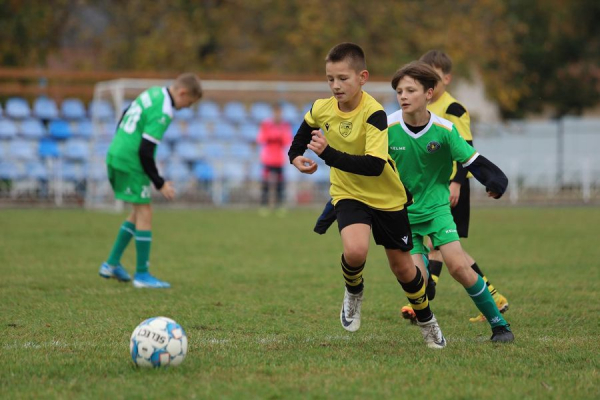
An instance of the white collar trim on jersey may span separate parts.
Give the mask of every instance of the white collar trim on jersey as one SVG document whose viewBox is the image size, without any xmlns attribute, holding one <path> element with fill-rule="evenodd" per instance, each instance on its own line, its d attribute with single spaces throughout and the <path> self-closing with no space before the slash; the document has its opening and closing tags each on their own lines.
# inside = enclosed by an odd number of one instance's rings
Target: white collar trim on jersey
<svg viewBox="0 0 600 400">
<path fill-rule="evenodd" d="M 403 119 L 402 114 L 402 110 L 400 110 L 400 115 L 399 117 L 400 123 L 403 129 L 407 135 L 414 139 L 420 138 L 422 136 L 427 133 L 433 123 L 434 119 L 434 114 L 428 111 L 430 116 L 430 118 L 428 123 L 420 132 L 416 133 L 412 132 L 406 125 Z"/>
</svg>

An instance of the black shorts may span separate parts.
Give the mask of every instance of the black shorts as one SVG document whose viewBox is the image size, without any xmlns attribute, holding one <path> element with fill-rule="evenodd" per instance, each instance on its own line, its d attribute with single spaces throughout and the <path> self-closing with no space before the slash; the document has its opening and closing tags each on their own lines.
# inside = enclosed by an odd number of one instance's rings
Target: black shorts
<svg viewBox="0 0 600 400">
<path fill-rule="evenodd" d="M 463 238 L 467 238 L 468 236 L 470 217 L 470 188 L 469 179 L 465 179 L 465 182 L 461 186 L 458 204 L 454 207 L 451 208 L 451 212 L 454 219 L 459 237 Z"/>
<path fill-rule="evenodd" d="M 347 199 L 338 201 L 335 207 L 339 231 L 345 227 L 352 224 L 361 223 L 371 226 L 373 236 L 376 244 L 382 246 L 387 249 L 398 249 L 404 251 L 409 251 L 413 248 L 412 235 L 406 209 L 398 211 L 383 211 L 374 209 L 361 202 Z"/>
</svg>

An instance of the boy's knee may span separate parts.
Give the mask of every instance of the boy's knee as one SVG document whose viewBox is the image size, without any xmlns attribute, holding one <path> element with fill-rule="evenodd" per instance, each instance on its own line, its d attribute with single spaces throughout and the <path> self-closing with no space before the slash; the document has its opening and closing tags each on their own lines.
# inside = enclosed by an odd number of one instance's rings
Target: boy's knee
<svg viewBox="0 0 600 400">
<path fill-rule="evenodd" d="M 362 249 L 353 249 L 348 251 L 344 251 L 344 258 L 347 264 L 353 267 L 358 267 L 366 262 L 367 253 L 368 249 Z"/>
</svg>

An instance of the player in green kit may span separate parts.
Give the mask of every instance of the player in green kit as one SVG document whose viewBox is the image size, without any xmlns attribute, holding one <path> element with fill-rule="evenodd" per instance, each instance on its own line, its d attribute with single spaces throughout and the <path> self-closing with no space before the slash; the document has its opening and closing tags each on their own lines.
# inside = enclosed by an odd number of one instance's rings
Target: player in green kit
<svg viewBox="0 0 600 400">
<path fill-rule="evenodd" d="M 167 200 L 172 200 L 176 194 L 171 182 L 166 181 L 159 175 L 154 158 L 156 149 L 173 118 L 174 110 L 189 107 L 202 97 L 201 83 L 198 77 L 190 72 L 177 77 L 169 87 L 151 87 L 139 95 L 128 108 L 121 118 L 114 138 L 110 146 L 106 159 L 109 179 L 116 198 L 132 204 L 133 210 L 121 227 L 107 261 L 102 264 L 99 271 L 100 277 L 113 278 L 126 283 L 132 279 L 120 262 L 121 256 L 132 238 L 135 237 L 137 262 L 133 285 L 138 288 L 170 288 L 170 283 L 159 280 L 148 272 L 152 239 L 151 224 L 152 218 L 151 197 L 151 182 Z"/>
<path fill-rule="evenodd" d="M 471 130 L 469 113 L 464 106 L 453 97 L 446 89 L 452 79 L 452 61 L 446 53 L 438 50 L 430 50 L 419 59 L 431 66 L 440 75 L 440 80 L 434 90 L 433 97 L 427 107 L 429 111 L 453 123 L 459 133 L 469 144 L 473 145 L 473 138 Z M 467 238 L 469 233 L 470 211 L 470 179 L 472 175 L 459 164 L 455 163 L 449 185 L 451 210 L 457 229 L 460 238 Z M 508 300 L 500 293 L 488 279 L 471 255 L 465 250 L 466 256 L 472 269 L 480 275 L 485 282 L 501 313 L 507 312 L 509 305 Z M 439 250 L 433 248 L 429 254 L 429 269 L 434 285 L 438 282 L 442 268 L 443 260 Z M 403 308 L 403 316 L 412 319 L 414 315 L 409 304 Z M 477 316 L 470 319 L 471 323 L 485 321 L 485 317 L 481 313 Z"/>
<path fill-rule="evenodd" d="M 508 183 L 506 176 L 498 167 L 481 155 L 462 138 L 452 123 L 428 111 L 427 105 L 440 78 L 436 72 L 426 63 L 418 61 L 404 66 L 395 73 L 391 83 L 396 92 L 400 110 L 388 116 L 389 154 L 396 162 L 402 181 L 414 197 L 414 204 L 407 208 L 412 231 L 414 248 L 411 253 L 416 264 L 421 268 L 425 268 L 423 257 L 429 250 L 424 241 L 426 236 L 430 237 L 433 246 L 439 249 L 452 277 L 462 284 L 477 307 L 491 325 L 493 342 L 510 342 L 514 340 L 514 336 L 499 310 L 483 279 L 470 266 L 462 248 L 450 207 L 448 179 L 452 171 L 452 161 L 457 161 L 485 186 L 490 197 L 500 198 Z"/>
</svg>

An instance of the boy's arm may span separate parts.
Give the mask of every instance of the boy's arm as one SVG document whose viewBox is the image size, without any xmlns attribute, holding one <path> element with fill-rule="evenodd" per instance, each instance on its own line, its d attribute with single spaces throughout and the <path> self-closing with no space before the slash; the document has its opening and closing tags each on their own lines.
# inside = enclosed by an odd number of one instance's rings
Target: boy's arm
<svg viewBox="0 0 600 400">
<path fill-rule="evenodd" d="M 327 165 L 341 170 L 347 172 L 367 176 L 379 176 L 383 172 L 386 161 L 377 157 L 369 155 L 351 155 L 335 149 L 328 145 L 319 156 Z"/>
<path fill-rule="evenodd" d="M 303 121 L 296 134 L 293 139 L 292 143 L 288 152 L 289 160 L 291 164 L 295 158 L 303 155 L 307 148 L 307 147 L 311 140 L 312 136 L 312 131 L 319 128 L 314 128 L 308 125 L 307 121 Z"/>
<path fill-rule="evenodd" d="M 157 144 L 153 142 L 145 137 L 143 137 L 139 148 L 138 153 L 142 167 L 144 171 L 149 177 L 153 183 L 157 190 L 159 190 L 164 186 L 165 180 L 159 175 L 158 170 L 155 163 L 154 154 Z"/>
<path fill-rule="evenodd" d="M 457 170 L 455 175 L 451 182 L 457 183 L 462 185 L 465 181 L 467 178 L 468 170 L 463 167 L 461 163 L 456 163 L 457 167 Z M 467 144 L 468 143 L 472 146 L 474 145 L 473 144 L 471 140 L 467 140 Z"/>
<path fill-rule="evenodd" d="M 489 160 L 475 152 L 472 158 L 462 165 L 484 186 L 485 186 L 488 193 L 492 194 L 495 199 L 499 199 L 505 192 L 508 184 L 508 179 L 502 170 Z"/>
</svg>

